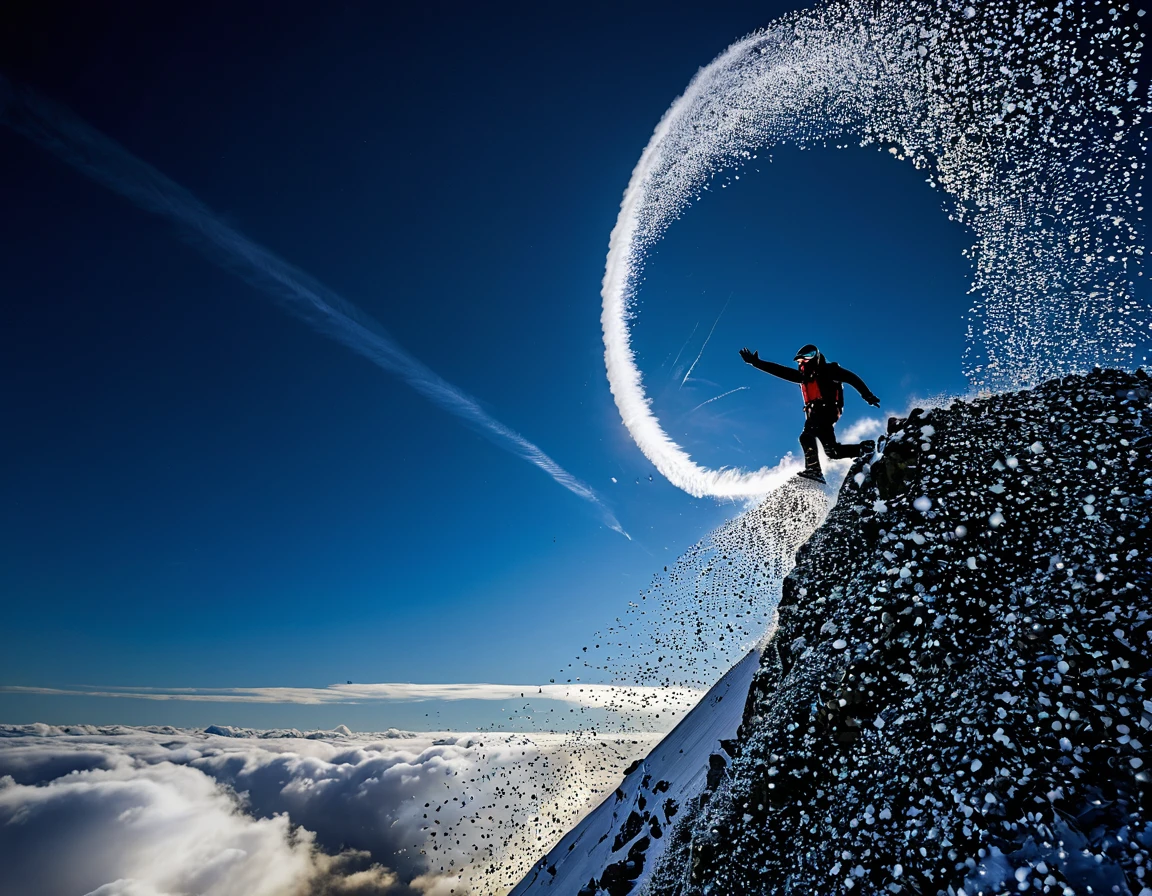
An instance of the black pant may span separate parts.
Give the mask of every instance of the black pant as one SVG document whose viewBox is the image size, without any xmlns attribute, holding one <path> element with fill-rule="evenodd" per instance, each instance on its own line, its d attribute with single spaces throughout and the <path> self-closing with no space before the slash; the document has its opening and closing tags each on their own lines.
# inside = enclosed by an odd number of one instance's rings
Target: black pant
<svg viewBox="0 0 1152 896">
<path fill-rule="evenodd" d="M 862 453 L 862 446 L 858 444 L 842 444 L 837 442 L 834 427 L 838 417 L 835 407 L 822 404 L 815 403 L 806 408 L 806 422 L 799 439 L 804 454 L 807 470 L 821 470 L 817 446 L 817 440 L 822 444 L 825 452 L 830 459 L 857 457 Z"/>
</svg>

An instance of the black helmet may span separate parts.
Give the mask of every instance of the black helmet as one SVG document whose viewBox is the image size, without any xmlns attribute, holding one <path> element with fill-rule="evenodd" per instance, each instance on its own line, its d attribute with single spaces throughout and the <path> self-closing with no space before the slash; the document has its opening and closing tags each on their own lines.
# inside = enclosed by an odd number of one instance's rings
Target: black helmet
<svg viewBox="0 0 1152 896">
<path fill-rule="evenodd" d="M 824 363 L 824 358 L 817 346 L 810 344 L 806 344 L 798 350 L 793 360 L 798 362 L 815 360 L 818 363 Z"/>
</svg>

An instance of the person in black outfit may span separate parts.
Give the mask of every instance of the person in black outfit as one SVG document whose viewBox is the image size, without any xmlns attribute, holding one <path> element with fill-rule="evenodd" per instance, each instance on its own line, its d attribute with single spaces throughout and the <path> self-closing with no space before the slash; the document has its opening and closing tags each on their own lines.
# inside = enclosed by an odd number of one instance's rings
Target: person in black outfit
<svg viewBox="0 0 1152 896">
<path fill-rule="evenodd" d="M 876 443 L 868 441 L 858 444 L 842 444 L 837 442 L 834 427 L 841 415 L 843 407 L 843 383 L 851 384 L 869 405 L 879 407 L 880 401 L 858 376 L 837 364 L 827 362 L 816 346 L 810 344 L 800 348 L 795 357 L 798 369 L 760 359 L 758 353 L 745 348 L 739 352 L 743 360 L 757 369 L 801 386 L 806 418 L 805 425 L 799 438 L 807 465 L 799 476 L 824 483 L 817 447 L 817 440 L 823 445 L 826 454 L 832 459 L 854 457 L 874 448 Z"/>
</svg>

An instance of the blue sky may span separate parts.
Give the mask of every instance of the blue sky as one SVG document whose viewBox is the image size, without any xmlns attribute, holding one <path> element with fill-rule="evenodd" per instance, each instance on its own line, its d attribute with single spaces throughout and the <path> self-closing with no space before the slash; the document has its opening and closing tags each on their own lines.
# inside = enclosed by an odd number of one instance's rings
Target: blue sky
<svg viewBox="0 0 1152 896">
<path fill-rule="evenodd" d="M 10 131 L 0 130 L 0 370 L 6 437 L 0 444 L 0 592 L 9 597 L 0 640 L 0 685 L 323 687 L 334 682 L 546 682 L 669 561 L 738 507 L 690 498 L 660 479 L 628 438 L 606 389 L 598 297 L 607 242 L 626 180 L 657 120 L 695 72 L 733 40 L 792 7 L 782 4 L 622 4 L 553 10 L 433 4 L 398 15 L 381 4 L 239 13 L 223 4 L 150 12 L 29 11 L 0 44 L 0 72 L 59 101 L 191 191 L 228 222 L 373 314 L 407 350 L 599 491 L 634 539 L 611 533 L 588 505 L 369 363 L 290 317 L 233 273 L 213 265 L 166 225 L 82 177 Z M 969 240 L 919 174 L 874 150 L 783 152 L 733 188 L 712 193 L 671 230 L 650 262 L 635 340 L 654 405 L 670 433 L 708 465 L 762 466 L 793 450 L 802 417 L 796 390 L 746 368 L 735 353 L 745 343 L 782 362 L 809 340 L 861 375 L 893 411 L 916 395 L 959 389 Z M 349 711 L 0 694 L 2 721 L 306 725 L 345 721 Z M 420 726 L 424 708 L 391 706 L 354 710 L 359 727 Z M 679 387 L 669 360 L 682 346 L 693 355 L 728 302 L 691 381 Z M 690 413 L 698 403 L 743 384 L 753 387 Z M 846 422 L 866 410 L 852 395 Z"/>
</svg>

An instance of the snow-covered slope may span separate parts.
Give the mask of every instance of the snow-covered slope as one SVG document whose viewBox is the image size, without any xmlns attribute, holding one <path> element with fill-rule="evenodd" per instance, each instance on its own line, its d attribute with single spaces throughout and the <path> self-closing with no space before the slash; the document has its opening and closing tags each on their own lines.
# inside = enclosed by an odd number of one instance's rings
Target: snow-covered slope
<svg viewBox="0 0 1152 896">
<path fill-rule="evenodd" d="M 718 780 L 728 759 L 721 743 L 736 736 L 752 676 L 759 664 L 759 652 L 752 651 L 725 675 L 647 757 L 631 766 L 618 790 L 582 820 L 512 892 L 513 896 L 548 893 L 566 896 L 600 891 L 619 896 L 641 885 L 664 850 L 665 834 L 674 818 Z"/>
<path fill-rule="evenodd" d="M 853 468 L 827 521 L 798 554 L 796 567 L 784 584 L 778 624 L 752 685 L 729 775 L 704 808 L 678 826 L 648 884 L 651 894 L 982 894 L 1016 892 L 1152 896 L 1152 562 L 1152 384 L 1145 373 L 1098 372 L 891 421 L 888 438 Z"/>
</svg>

